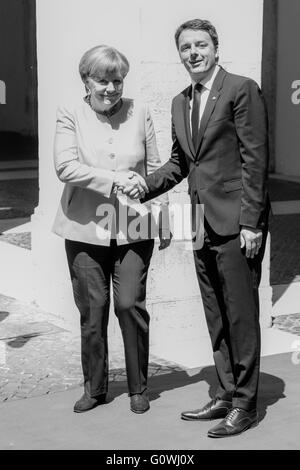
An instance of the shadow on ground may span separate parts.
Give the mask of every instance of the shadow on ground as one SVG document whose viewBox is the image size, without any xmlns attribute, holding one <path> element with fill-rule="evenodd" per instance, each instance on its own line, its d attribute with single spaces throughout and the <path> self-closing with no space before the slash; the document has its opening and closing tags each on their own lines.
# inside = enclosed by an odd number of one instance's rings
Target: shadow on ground
<svg viewBox="0 0 300 470">
<path fill-rule="evenodd" d="M 9 312 L 5 311 L 0 311 L 0 322 L 4 320 L 9 316 Z"/>
<path fill-rule="evenodd" d="M 174 371 L 170 373 L 151 377 L 149 380 L 149 395 L 150 401 L 154 401 L 160 398 L 161 393 L 205 381 L 209 388 L 207 400 L 201 404 L 199 401 L 199 408 L 205 405 L 208 400 L 214 397 L 218 385 L 218 381 L 214 366 L 210 366 L 203 368 L 198 372 L 191 376 L 185 371 Z M 260 381 L 258 397 L 258 406 L 259 420 L 262 421 L 266 415 L 268 407 L 273 405 L 281 399 L 285 398 L 284 389 L 285 391 L 285 382 L 277 376 L 265 373 L 260 373 Z M 109 403 L 120 395 L 128 392 L 126 380 L 110 383 Z M 189 409 L 189 403 L 185 409 Z M 198 395 L 201 397 L 200 390 Z"/>
<path fill-rule="evenodd" d="M 20 348 L 22 347 L 29 341 L 33 338 L 37 337 L 41 335 L 41 333 L 32 333 L 30 334 L 18 336 L 14 338 L 9 341 L 7 341 L 7 345 L 13 348 Z"/>
</svg>

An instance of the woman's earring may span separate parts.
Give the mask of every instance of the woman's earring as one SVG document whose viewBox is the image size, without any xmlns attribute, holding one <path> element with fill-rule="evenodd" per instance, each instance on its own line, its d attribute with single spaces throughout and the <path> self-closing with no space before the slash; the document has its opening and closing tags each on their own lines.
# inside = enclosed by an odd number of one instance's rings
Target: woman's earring
<svg viewBox="0 0 300 470">
<path fill-rule="evenodd" d="M 89 104 L 90 104 L 91 95 L 91 91 L 86 87 L 86 94 L 83 99 L 84 99 L 85 102 Z"/>
</svg>

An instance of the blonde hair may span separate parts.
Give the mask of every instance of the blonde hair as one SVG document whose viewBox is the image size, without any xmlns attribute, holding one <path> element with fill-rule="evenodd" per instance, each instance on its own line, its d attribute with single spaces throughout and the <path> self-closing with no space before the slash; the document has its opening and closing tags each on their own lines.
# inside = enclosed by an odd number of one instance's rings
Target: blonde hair
<svg viewBox="0 0 300 470">
<path fill-rule="evenodd" d="M 92 48 L 85 52 L 80 61 L 79 66 L 79 72 L 84 83 L 88 77 L 94 78 L 112 74 L 120 74 L 124 78 L 127 74 L 129 70 L 129 63 L 127 59 L 123 54 L 113 47 L 105 45 L 100 45 Z"/>
</svg>

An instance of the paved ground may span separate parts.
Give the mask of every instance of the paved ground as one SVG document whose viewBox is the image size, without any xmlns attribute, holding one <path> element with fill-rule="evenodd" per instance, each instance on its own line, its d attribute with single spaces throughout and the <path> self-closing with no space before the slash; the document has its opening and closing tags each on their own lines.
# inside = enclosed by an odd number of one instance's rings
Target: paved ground
<svg viewBox="0 0 300 470">
<path fill-rule="evenodd" d="M 290 284 L 291 282 L 300 281 L 300 214 L 291 214 L 287 215 L 273 215 L 270 219 L 271 248 L 270 273 L 270 281 L 271 285 L 280 284 Z"/>
<path fill-rule="evenodd" d="M 3 234 L 5 233 L 0 234 L 0 240 L 3 241 L 7 242 L 14 245 L 30 250 L 31 248 L 31 233 L 29 232 L 23 232 L 21 233 L 17 233 Z"/>
<path fill-rule="evenodd" d="M 13 180 L 1 181 L 0 188 L 0 219 L 23 217 L 31 215 L 38 203 L 38 179 L 11 179 Z"/>
<path fill-rule="evenodd" d="M 80 341 L 79 334 L 69 331 L 61 320 L 33 305 L 0 295 L 0 402 L 32 397 L 75 388 L 82 384 L 82 376 L 80 358 Z M 125 381 L 124 358 L 110 345 L 110 381 Z M 274 327 L 300 336 L 300 314 L 283 315 L 274 319 Z M 182 369 L 178 366 L 164 361 L 160 358 L 150 357 L 149 376 L 155 376 Z"/>
<path fill-rule="evenodd" d="M 72 412 L 73 403 L 78 397 L 81 391 L 77 388 L 44 396 L 12 401 L 0 404 L 0 449 L 101 449 L 112 450 L 106 454 L 112 456 L 120 450 L 131 450 L 154 449 L 162 451 L 166 449 L 197 450 L 262 449 L 279 450 L 300 449 L 299 431 L 300 415 L 299 394 L 300 382 L 299 366 L 290 354 L 281 354 L 262 358 L 259 392 L 259 426 L 231 439 L 209 439 L 206 432 L 215 423 L 207 422 L 188 422 L 180 419 L 180 411 L 198 408 L 200 404 L 206 403 L 213 394 L 216 387 L 216 378 L 213 366 L 189 370 L 169 370 L 158 377 L 154 376 L 149 381 L 151 408 L 146 414 L 138 415 L 130 412 L 125 381 L 111 383 L 108 403 L 86 413 L 78 414 Z M 203 453 L 199 452 L 197 463 L 203 464 Z"/>
<path fill-rule="evenodd" d="M 70 389 L 82 385 L 82 376 L 80 358 L 80 337 L 67 329 L 61 320 L 33 305 L 0 295 L 0 402 L 32 397 Z M 124 368 L 124 358 L 110 344 L 110 382 L 127 380 Z M 157 376 L 171 370 L 181 369 L 152 356 L 150 358 L 149 376 Z"/>
<path fill-rule="evenodd" d="M 295 313 L 296 314 L 286 315 L 281 315 L 273 319 L 273 326 L 278 329 L 300 336 L 300 312 L 299 314 Z"/>
<path fill-rule="evenodd" d="M 0 400 L 2 401 L 39 395 L 61 390 L 80 384 L 81 379 L 80 360 L 80 343 L 78 338 L 74 337 L 71 333 L 51 322 L 51 316 L 34 306 L 0 295 L 1 310 L 0 315 L 0 339 L 2 363 L 0 367 L 1 374 L 0 389 Z"/>
</svg>

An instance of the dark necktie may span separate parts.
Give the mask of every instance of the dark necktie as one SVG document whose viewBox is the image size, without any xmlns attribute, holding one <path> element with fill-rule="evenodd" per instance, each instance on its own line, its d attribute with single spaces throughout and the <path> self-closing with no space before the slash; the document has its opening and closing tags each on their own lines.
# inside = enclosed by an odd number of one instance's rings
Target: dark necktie
<svg viewBox="0 0 300 470">
<path fill-rule="evenodd" d="M 202 85 L 198 82 L 194 87 L 193 102 L 192 113 L 191 117 L 192 139 L 194 146 L 195 150 L 197 150 L 197 145 L 199 129 L 199 117 L 200 109 L 201 93 Z"/>
</svg>

